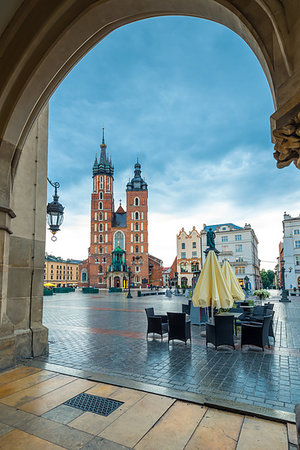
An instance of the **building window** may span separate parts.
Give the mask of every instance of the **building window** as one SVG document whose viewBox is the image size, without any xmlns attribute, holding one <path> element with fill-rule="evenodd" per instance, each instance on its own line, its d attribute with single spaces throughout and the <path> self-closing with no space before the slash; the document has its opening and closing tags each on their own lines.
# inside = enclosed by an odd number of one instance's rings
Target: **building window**
<svg viewBox="0 0 300 450">
<path fill-rule="evenodd" d="M 139 242 L 139 237 L 136 233 L 135 238 L 135 242 Z"/>
<path fill-rule="evenodd" d="M 133 246 L 130 247 L 130 252 L 133 253 Z"/>
<path fill-rule="evenodd" d="M 107 244 L 108 240 L 108 235 L 106 233 L 105 237 L 105 241 Z"/>
<path fill-rule="evenodd" d="M 133 231 L 134 224 L 132 222 L 131 225 L 131 231 Z"/>
<path fill-rule="evenodd" d="M 103 234 L 99 235 L 99 243 L 102 243 L 103 241 L 103 235 L 101 235 Z"/>
<path fill-rule="evenodd" d="M 298 266 L 300 266 L 300 256 L 296 256 L 296 260 L 295 264 Z"/>
<path fill-rule="evenodd" d="M 192 253 L 192 257 L 195 258 L 197 257 L 197 251 L 193 251 Z"/>
<path fill-rule="evenodd" d="M 143 221 L 141 224 L 141 231 L 143 231 Z"/>
<path fill-rule="evenodd" d="M 135 253 L 138 253 L 139 251 L 139 249 L 137 245 L 135 248 Z"/>
<path fill-rule="evenodd" d="M 131 234 L 131 242 L 133 242 L 133 234 Z"/>
<path fill-rule="evenodd" d="M 135 226 L 135 230 L 138 231 L 139 229 L 139 225 L 136 221 Z"/>
<path fill-rule="evenodd" d="M 105 220 L 107 220 L 107 212 L 105 212 Z"/>
<path fill-rule="evenodd" d="M 110 179 L 111 178 L 107 177 L 106 184 L 107 192 L 111 191 L 110 190 Z"/>
<path fill-rule="evenodd" d="M 99 199 L 102 200 L 103 198 L 103 194 L 101 191 L 99 194 Z"/>
<path fill-rule="evenodd" d="M 102 284 L 102 277 L 99 277 L 99 283 Z"/>
<path fill-rule="evenodd" d="M 143 242 L 143 234 L 141 234 L 141 242 Z"/>
<path fill-rule="evenodd" d="M 102 232 L 103 230 L 103 225 L 101 222 L 99 225 L 99 231 Z"/>
<path fill-rule="evenodd" d="M 101 202 L 99 202 L 99 210 L 102 210 L 103 208 L 103 203 Z"/>
<path fill-rule="evenodd" d="M 53 280 L 53 275 L 51 275 L 51 280 Z"/>
<path fill-rule="evenodd" d="M 236 262 L 243 262 L 243 257 L 237 257 L 236 260 Z"/>
<path fill-rule="evenodd" d="M 299 229 L 295 229 L 294 231 L 294 235 L 299 235 L 300 234 L 300 230 Z"/>
<path fill-rule="evenodd" d="M 135 270 L 136 268 L 136 272 L 139 272 L 140 269 L 139 266 L 136 266 Z"/>
<path fill-rule="evenodd" d="M 182 263 L 180 266 L 180 271 L 181 273 L 189 271 L 187 269 L 187 264 L 186 263 Z"/>
<path fill-rule="evenodd" d="M 141 247 L 141 253 L 143 253 L 144 249 L 143 244 Z"/>
<path fill-rule="evenodd" d="M 298 241 L 299 240 L 295 241 L 295 248 L 300 248 L 300 240 Z"/>
<path fill-rule="evenodd" d="M 103 213 L 101 212 L 99 212 L 99 220 L 102 221 L 103 219 Z M 97 214 L 97 213 L 96 212 L 96 214 Z"/>
<path fill-rule="evenodd" d="M 192 242 L 192 248 L 196 248 L 196 242 Z"/>
<path fill-rule="evenodd" d="M 243 251 L 242 246 L 242 244 L 237 244 L 235 247 L 235 251 L 238 252 L 242 252 Z"/>
<path fill-rule="evenodd" d="M 86 270 L 85 270 L 81 272 L 81 280 L 82 282 L 86 282 L 87 280 L 87 274 Z"/>
<path fill-rule="evenodd" d="M 144 219 L 144 214 L 145 213 L 141 212 L 141 219 Z"/>
<path fill-rule="evenodd" d="M 181 246 L 182 249 L 185 249 L 185 243 L 182 243 Z"/>
<path fill-rule="evenodd" d="M 235 268 L 235 274 L 244 274 L 245 272 L 245 267 L 243 266 L 238 266 L 236 267 Z"/>
<path fill-rule="evenodd" d="M 114 250 L 117 247 L 119 247 L 124 250 L 125 250 L 125 238 L 123 232 L 119 231 L 117 231 L 114 235 Z"/>
<path fill-rule="evenodd" d="M 97 220 L 97 212 L 95 212 L 94 216 L 94 220 Z"/>
<path fill-rule="evenodd" d="M 99 267 L 99 273 L 103 273 L 103 269 L 101 264 Z"/>
<path fill-rule="evenodd" d="M 235 235 L 235 241 L 241 241 L 242 239 L 242 235 L 238 234 L 239 235 Z"/>
<path fill-rule="evenodd" d="M 222 242 L 228 242 L 228 236 L 222 236 L 221 239 Z"/>
<path fill-rule="evenodd" d="M 98 236 L 94 235 L 94 243 L 97 243 L 97 237 Z"/>
<path fill-rule="evenodd" d="M 99 248 L 99 253 L 102 254 L 103 253 L 103 249 L 101 245 Z"/>
<path fill-rule="evenodd" d="M 135 220 L 139 220 L 139 212 L 135 212 Z"/>
<path fill-rule="evenodd" d="M 135 206 L 139 206 L 139 199 L 137 196 L 134 200 L 134 204 Z"/>
<path fill-rule="evenodd" d="M 100 189 L 103 189 L 103 176 L 101 176 L 100 179 Z"/>
<path fill-rule="evenodd" d="M 181 259 L 185 259 L 186 257 L 186 252 L 181 252 Z"/>
<path fill-rule="evenodd" d="M 199 264 L 194 262 L 194 263 L 191 264 L 191 271 L 194 272 L 198 272 L 199 270 Z"/>
</svg>

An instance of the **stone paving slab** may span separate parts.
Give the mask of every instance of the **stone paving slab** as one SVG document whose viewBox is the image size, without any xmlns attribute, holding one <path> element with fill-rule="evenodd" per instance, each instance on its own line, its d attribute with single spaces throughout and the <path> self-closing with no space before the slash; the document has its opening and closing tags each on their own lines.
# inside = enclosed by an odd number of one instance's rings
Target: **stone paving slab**
<svg viewBox="0 0 300 450">
<path fill-rule="evenodd" d="M 192 345 L 177 342 L 173 345 L 168 345 L 166 338 L 161 342 L 160 338 L 145 340 L 145 334 L 147 325 L 144 307 L 154 306 L 156 313 L 165 313 L 169 311 L 181 311 L 181 304 L 188 301 L 183 297 L 174 297 L 170 299 L 160 296 L 126 299 L 125 294 L 114 294 L 84 295 L 79 292 L 46 297 L 44 303 L 44 324 L 49 327 L 49 354 L 37 359 L 54 365 L 85 372 L 94 378 L 98 373 L 103 381 L 118 380 L 129 381 L 199 395 L 211 400 L 228 401 L 255 407 L 273 409 L 293 413 L 295 404 L 300 401 L 300 298 L 293 298 L 291 303 L 281 304 L 276 297 L 270 298 L 275 304 L 275 318 L 274 323 L 275 343 L 264 351 L 244 348 L 241 352 L 238 339 L 236 342 L 236 350 L 206 348 L 198 326 L 192 326 Z"/>
</svg>

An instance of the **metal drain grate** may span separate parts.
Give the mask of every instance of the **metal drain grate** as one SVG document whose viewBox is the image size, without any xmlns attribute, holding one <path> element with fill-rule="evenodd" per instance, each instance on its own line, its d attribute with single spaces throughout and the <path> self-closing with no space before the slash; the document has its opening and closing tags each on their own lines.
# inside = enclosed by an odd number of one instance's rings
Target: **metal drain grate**
<svg viewBox="0 0 300 450">
<path fill-rule="evenodd" d="M 121 402 L 107 398 L 104 398 L 84 393 L 82 393 L 70 399 L 63 404 L 79 409 L 83 411 L 87 411 L 101 415 L 107 416 L 123 404 L 123 402 Z"/>
</svg>

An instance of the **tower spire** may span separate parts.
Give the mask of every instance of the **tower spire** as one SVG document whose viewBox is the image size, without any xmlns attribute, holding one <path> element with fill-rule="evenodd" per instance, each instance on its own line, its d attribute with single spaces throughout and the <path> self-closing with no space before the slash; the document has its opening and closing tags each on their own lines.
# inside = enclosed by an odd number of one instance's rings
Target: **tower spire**
<svg viewBox="0 0 300 450">
<path fill-rule="evenodd" d="M 102 127 L 102 145 L 105 145 L 104 134 L 104 127 Z"/>
</svg>

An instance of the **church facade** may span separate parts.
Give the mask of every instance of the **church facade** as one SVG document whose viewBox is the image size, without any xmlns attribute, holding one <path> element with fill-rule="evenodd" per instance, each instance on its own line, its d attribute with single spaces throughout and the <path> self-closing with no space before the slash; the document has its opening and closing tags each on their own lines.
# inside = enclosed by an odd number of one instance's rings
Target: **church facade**
<svg viewBox="0 0 300 450">
<path fill-rule="evenodd" d="M 148 229 L 148 187 L 141 175 L 141 166 L 138 159 L 134 166 L 134 176 L 126 185 L 126 212 L 121 205 L 115 211 L 114 196 L 114 168 L 111 160 L 107 154 L 107 147 L 104 140 L 104 131 L 100 148 L 100 159 L 96 156 L 93 168 L 93 189 L 91 197 L 90 245 L 87 259 L 83 261 L 80 267 L 80 281 L 79 286 L 83 287 L 88 286 L 103 288 L 128 288 L 129 273 L 131 273 L 130 280 L 132 285 L 136 287 L 146 287 L 152 282 L 149 278 Z"/>
</svg>

